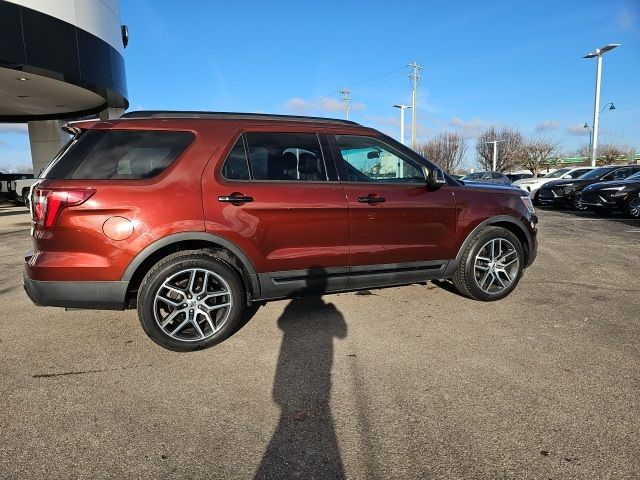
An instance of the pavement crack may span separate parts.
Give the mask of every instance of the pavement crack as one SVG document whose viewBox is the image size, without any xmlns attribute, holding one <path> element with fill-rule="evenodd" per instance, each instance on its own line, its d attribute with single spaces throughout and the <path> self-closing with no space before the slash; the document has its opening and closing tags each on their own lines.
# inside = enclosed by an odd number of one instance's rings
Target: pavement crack
<svg viewBox="0 0 640 480">
<path fill-rule="evenodd" d="M 119 371 L 142 367 L 151 367 L 151 364 L 143 365 L 142 366 L 138 365 L 126 366 L 114 368 L 96 369 L 87 370 L 79 371 L 70 371 L 53 373 L 31 374 L 32 378 L 51 378 L 63 376 L 76 375 L 81 375 L 86 374 L 107 372 L 112 371 Z"/>
</svg>

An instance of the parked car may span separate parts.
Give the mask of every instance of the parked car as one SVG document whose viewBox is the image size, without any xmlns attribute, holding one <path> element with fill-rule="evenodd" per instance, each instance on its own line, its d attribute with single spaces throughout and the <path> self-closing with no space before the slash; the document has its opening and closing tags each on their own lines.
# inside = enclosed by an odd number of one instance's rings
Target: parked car
<svg viewBox="0 0 640 480">
<path fill-rule="evenodd" d="M 537 253 L 536 215 L 530 199 L 521 189 L 491 185 L 463 185 L 409 148 L 375 130 L 344 120 L 257 114 L 229 114 L 198 112 L 134 112 L 107 123 L 96 120 L 73 122 L 66 127 L 75 134 L 73 140 L 44 171 L 32 191 L 33 249 L 25 257 L 24 288 L 36 305 L 97 309 L 137 309 L 142 327 L 152 340 L 168 349 L 184 351 L 209 347 L 230 335 L 265 301 L 316 293 L 350 291 L 414 283 L 434 279 L 450 279 L 463 295 L 486 302 L 503 298 L 513 290 Z"/>
<path fill-rule="evenodd" d="M 562 206 L 566 206 L 578 210 L 586 210 L 587 207 L 582 203 L 582 193 L 584 188 L 595 183 L 617 180 L 622 180 L 640 171 L 640 165 L 629 165 L 617 166 L 613 165 L 600 167 L 590 171 L 576 179 L 553 181 L 546 184 L 539 189 L 539 201 L 541 205 Z"/>
<path fill-rule="evenodd" d="M 22 182 L 25 180 L 33 179 L 34 175 L 27 173 L 11 173 L 7 174 L 3 173 L 0 176 L 0 196 L 12 200 L 16 200 L 17 196 L 16 191 L 16 182 Z M 27 193 L 28 195 L 28 188 Z"/>
<path fill-rule="evenodd" d="M 547 174 L 543 177 L 518 180 L 512 183 L 516 186 L 528 192 L 533 200 L 534 204 L 538 204 L 538 194 L 541 187 L 551 181 L 562 179 L 571 179 L 578 178 L 596 167 L 566 167 Z"/>
<path fill-rule="evenodd" d="M 486 171 L 481 171 L 468 174 L 459 179 L 464 182 L 487 183 L 509 185 L 513 182 L 504 174 L 500 172 Z"/>
<path fill-rule="evenodd" d="M 624 212 L 628 216 L 632 218 L 640 219 L 640 173 L 636 173 L 623 180 L 606 181 L 606 182 L 592 184 L 584 188 L 582 198 L 582 205 L 588 209 L 603 212 L 618 210 Z"/>
<path fill-rule="evenodd" d="M 519 180 L 533 178 L 533 175 L 530 173 L 508 173 L 506 175 L 512 183 Z"/>
<path fill-rule="evenodd" d="M 9 188 L 12 193 L 12 197 L 16 202 L 20 203 L 27 204 L 31 186 L 36 182 L 36 179 L 31 175 L 27 178 L 17 179 L 10 182 Z"/>
</svg>

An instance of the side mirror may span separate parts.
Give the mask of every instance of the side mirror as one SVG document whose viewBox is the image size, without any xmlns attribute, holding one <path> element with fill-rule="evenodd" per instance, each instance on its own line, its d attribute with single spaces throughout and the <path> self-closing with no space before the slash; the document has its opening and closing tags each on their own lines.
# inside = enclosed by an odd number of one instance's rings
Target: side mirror
<svg viewBox="0 0 640 480">
<path fill-rule="evenodd" d="M 371 151 L 367 153 L 367 158 L 370 159 L 376 159 L 380 157 L 380 152 L 378 151 Z"/>
<path fill-rule="evenodd" d="M 565 175 L 561 178 L 566 179 L 568 179 L 572 178 L 571 175 Z"/>
<path fill-rule="evenodd" d="M 427 184 L 430 187 L 434 188 L 438 188 L 447 184 L 447 182 L 443 171 L 439 168 L 435 168 L 426 172 Z"/>
</svg>

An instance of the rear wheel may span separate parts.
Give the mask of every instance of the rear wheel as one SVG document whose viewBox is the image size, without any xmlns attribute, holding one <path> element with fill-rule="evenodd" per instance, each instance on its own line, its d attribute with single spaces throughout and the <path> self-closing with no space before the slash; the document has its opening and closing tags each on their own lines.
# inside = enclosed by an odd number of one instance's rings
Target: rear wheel
<svg viewBox="0 0 640 480">
<path fill-rule="evenodd" d="M 640 219 L 640 193 L 639 195 L 631 199 L 626 203 L 625 208 L 625 214 L 631 218 Z"/>
<path fill-rule="evenodd" d="M 522 246 L 519 240 L 512 232 L 500 227 L 488 227 L 477 234 L 467 247 L 462 257 L 452 280 L 458 291 L 465 296 L 482 301 L 492 301 L 502 299 L 511 293 L 521 278 L 524 266 L 524 254 Z"/>
<path fill-rule="evenodd" d="M 235 269 L 214 255 L 196 251 L 185 251 L 171 255 L 162 260 L 149 271 L 143 280 L 138 293 L 138 313 L 141 324 L 148 336 L 155 342 L 165 348 L 176 351 L 191 351 L 210 347 L 225 339 L 236 331 L 245 317 L 246 305 L 246 297 L 242 281 Z"/>
</svg>

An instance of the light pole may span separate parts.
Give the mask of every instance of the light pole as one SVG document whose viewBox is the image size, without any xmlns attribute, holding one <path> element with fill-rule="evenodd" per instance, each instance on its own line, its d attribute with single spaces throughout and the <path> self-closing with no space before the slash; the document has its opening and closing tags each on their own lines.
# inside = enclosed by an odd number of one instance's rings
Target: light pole
<svg viewBox="0 0 640 480">
<path fill-rule="evenodd" d="M 493 148 L 492 167 L 492 171 L 496 171 L 497 165 L 497 158 L 498 148 L 497 144 L 503 140 L 495 140 L 493 141 L 483 142 L 486 144 L 493 144 Z"/>
<path fill-rule="evenodd" d="M 591 166 L 596 166 L 598 131 L 600 93 L 602 62 L 602 55 L 608 51 L 614 49 L 621 44 L 608 44 L 584 56 L 583 58 L 597 58 L 596 83 L 595 92 L 594 109 L 593 132 L 593 136 L 591 152 Z"/>
<path fill-rule="evenodd" d="M 585 122 L 584 126 L 582 127 L 588 129 L 590 139 L 589 140 L 589 149 L 588 154 L 589 152 L 589 157 L 591 156 L 592 142 L 592 129 L 590 125 L 587 125 L 589 124 Z"/>
<path fill-rule="evenodd" d="M 591 158 L 592 146 L 593 136 L 592 138 L 593 128 L 586 121 L 583 127 L 584 128 L 588 129 L 590 137 L 589 144 L 589 158 Z M 608 102 L 600 111 L 599 109 L 599 114 L 603 113 L 607 108 L 607 106 L 609 110 L 615 110 L 616 108 L 613 102 Z"/>
<path fill-rule="evenodd" d="M 404 117 L 405 109 L 409 108 L 413 108 L 409 105 L 400 104 L 396 104 L 392 107 L 400 109 L 400 141 L 404 146 L 405 144 L 404 127 L 405 122 L 404 121 L 405 115 Z"/>
</svg>

